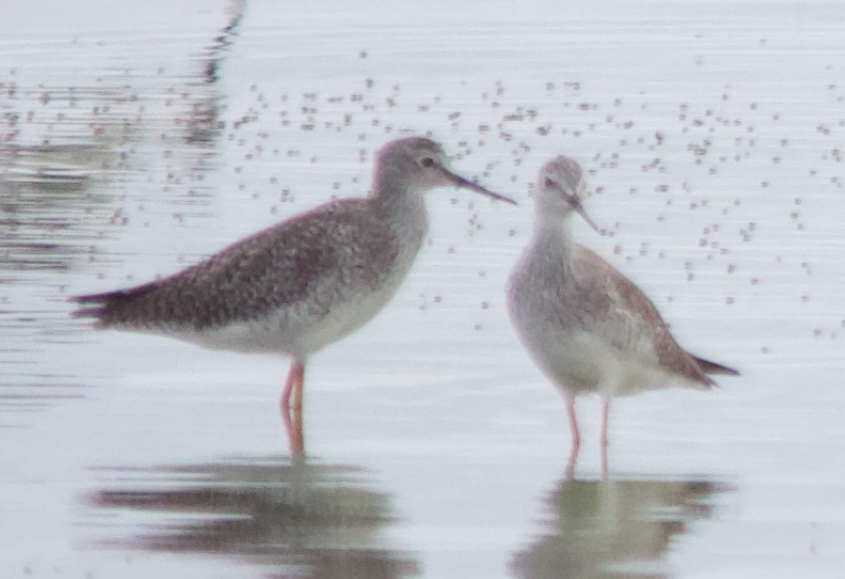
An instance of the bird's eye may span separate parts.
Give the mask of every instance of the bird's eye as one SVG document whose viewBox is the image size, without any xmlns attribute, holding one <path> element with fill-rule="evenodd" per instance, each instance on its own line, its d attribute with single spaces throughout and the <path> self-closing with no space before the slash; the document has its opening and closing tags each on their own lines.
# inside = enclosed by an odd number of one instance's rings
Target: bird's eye
<svg viewBox="0 0 845 579">
<path fill-rule="evenodd" d="M 553 180 L 551 178 L 547 177 L 545 180 L 545 187 L 547 188 L 551 188 L 555 186 L 555 184 Z"/>
<path fill-rule="evenodd" d="M 433 158 L 429 157 L 424 157 L 420 162 L 423 167 L 429 168 L 434 166 L 435 162 Z"/>
</svg>

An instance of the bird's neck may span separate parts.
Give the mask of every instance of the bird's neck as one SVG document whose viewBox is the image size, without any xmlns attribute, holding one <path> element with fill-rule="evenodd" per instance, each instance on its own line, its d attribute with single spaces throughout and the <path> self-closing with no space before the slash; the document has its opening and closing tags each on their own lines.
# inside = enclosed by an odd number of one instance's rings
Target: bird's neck
<svg viewBox="0 0 845 579">
<path fill-rule="evenodd" d="M 563 245 L 567 248 L 573 243 L 572 228 L 573 214 L 560 215 L 558 212 L 550 211 L 538 207 L 535 216 L 535 222 L 534 233 L 535 241 L 538 239 L 546 239 Z"/>
<path fill-rule="evenodd" d="M 531 250 L 546 257 L 552 256 L 568 264 L 571 252 L 575 244 L 572 234 L 572 215 L 561 216 L 557 214 L 538 210 L 535 219 L 535 224 L 532 240 L 530 244 Z"/>
<path fill-rule="evenodd" d="M 411 190 L 402 185 L 396 184 L 387 184 L 376 182 L 370 201 L 374 208 L 374 213 L 388 227 L 396 230 L 397 235 L 403 237 L 413 236 L 423 238 L 428 231 L 428 219 L 423 197 L 423 192 Z"/>
</svg>

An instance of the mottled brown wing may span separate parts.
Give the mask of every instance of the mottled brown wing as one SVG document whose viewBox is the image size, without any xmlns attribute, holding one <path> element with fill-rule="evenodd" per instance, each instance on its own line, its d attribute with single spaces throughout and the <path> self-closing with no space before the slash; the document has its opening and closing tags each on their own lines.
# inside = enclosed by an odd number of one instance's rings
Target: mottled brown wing
<svg viewBox="0 0 845 579">
<path fill-rule="evenodd" d="M 260 232 L 236 243 L 202 262 L 170 277 L 129 289 L 106 293 L 81 296 L 71 299 L 83 305 L 74 315 L 97 318 L 99 326 L 122 325 L 150 325 L 186 326 L 197 330 L 220 325 L 225 322 L 248 319 L 269 309 L 294 303 L 305 298 L 313 287 L 321 282 L 320 275 L 333 275 L 339 252 L 345 249 L 336 240 L 349 234 L 343 229 L 354 226 L 344 220 L 349 211 L 338 211 L 339 204 L 357 203 L 357 200 L 346 200 L 315 209 Z"/>
<path fill-rule="evenodd" d="M 643 358 L 653 353 L 656 364 L 673 371 L 681 376 L 708 386 L 714 384 L 691 355 L 682 348 L 673 337 L 669 328 L 652 302 L 637 286 L 596 253 L 583 246 L 577 246 L 573 253 L 573 272 L 582 291 L 589 293 L 594 308 L 593 317 L 605 323 L 598 322 L 591 330 L 599 334 L 604 342 L 624 352 L 632 352 Z"/>
</svg>

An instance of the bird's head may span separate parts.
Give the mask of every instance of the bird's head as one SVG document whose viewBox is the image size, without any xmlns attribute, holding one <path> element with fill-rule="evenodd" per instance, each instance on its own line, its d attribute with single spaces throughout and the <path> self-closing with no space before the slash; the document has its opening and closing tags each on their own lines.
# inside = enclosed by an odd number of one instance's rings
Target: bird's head
<svg viewBox="0 0 845 579">
<path fill-rule="evenodd" d="M 586 175 L 579 163 L 565 156 L 561 155 L 546 163 L 541 169 L 535 191 L 535 201 L 538 210 L 544 217 L 565 220 L 573 213 L 578 213 L 595 231 L 600 231 L 598 227 L 584 210 L 582 202 L 586 195 Z"/>
<path fill-rule="evenodd" d="M 440 145 L 430 139 L 419 137 L 412 137 L 392 141 L 379 151 L 376 167 L 376 194 L 413 193 L 423 193 L 434 188 L 450 186 L 472 190 L 497 200 L 515 204 L 514 200 L 491 191 L 455 173 L 452 169 L 448 158 Z"/>
</svg>

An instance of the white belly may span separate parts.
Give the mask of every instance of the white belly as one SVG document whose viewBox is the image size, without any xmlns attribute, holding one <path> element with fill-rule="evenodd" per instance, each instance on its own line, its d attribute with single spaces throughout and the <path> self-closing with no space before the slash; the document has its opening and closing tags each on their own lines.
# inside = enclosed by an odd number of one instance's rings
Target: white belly
<svg viewBox="0 0 845 579">
<path fill-rule="evenodd" d="M 223 326 L 200 331 L 178 330 L 167 331 L 155 330 L 157 334 L 163 334 L 208 348 L 253 353 L 268 353 L 294 356 L 303 361 L 312 353 L 348 335 L 363 326 L 377 314 L 391 299 L 400 285 L 405 273 L 397 271 L 376 288 L 368 291 L 334 287 L 331 307 L 326 310 L 306 301 L 268 312 L 251 320 L 231 322 Z"/>
<path fill-rule="evenodd" d="M 658 366 L 644 363 L 642 359 L 629 356 L 607 345 L 588 332 L 578 332 L 567 336 L 563 339 L 534 341 L 529 348 L 538 365 L 551 380 L 561 388 L 576 394 L 595 393 L 609 397 L 632 395 L 647 390 L 667 387 L 672 381 L 672 376 L 661 370 Z"/>
</svg>

